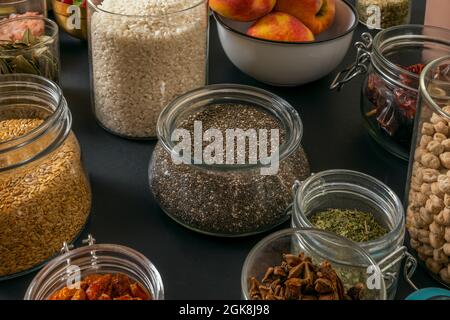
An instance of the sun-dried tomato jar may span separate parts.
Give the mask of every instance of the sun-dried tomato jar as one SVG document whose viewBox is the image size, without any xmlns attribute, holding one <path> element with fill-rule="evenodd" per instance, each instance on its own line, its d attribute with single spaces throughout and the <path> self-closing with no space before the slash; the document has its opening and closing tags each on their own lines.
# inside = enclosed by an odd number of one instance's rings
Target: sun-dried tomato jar
<svg viewBox="0 0 450 320">
<path fill-rule="evenodd" d="M 62 254 L 51 261 L 38 273 L 29 286 L 25 295 L 25 300 L 49 300 L 55 293 L 64 288 L 72 288 L 89 276 L 110 275 L 116 275 L 118 274 L 126 276 L 131 282 L 135 283 L 146 292 L 151 300 L 164 300 L 164 291 L 162 279 L 156 267 L 142 254 L 128 247 L 114 244 L 95 244 L 95 239 L 90 235 L 83 242 L 86 246 L 74 249 L 65 242 L 61 250 Z M 68 300 L 83 300 L 69 297 Z M 126 300 L 124 299 L 114 299 L 117 300 Z"/>
<path fill-rule="evenodd" d="M 369 33 L 363 33 L 361 41 L 354 44 L 358 51 L 355 64 L 338 74 L 330 88 L 338 89 L 358 75 L 364 74 L 365 78 L 362 86 L 361 109 L 365 124 L 371 136 L 385 149 L 396 156 L 405 160 L 409 159 L 410 148 L 417 103 L 420 73 L 425 65 L 436 58 L 450 54 L 450 30 L 436 27 L 415 25 L 404 25 L 386 29 L 377 34 L 374 39 Z"/>
</svg>

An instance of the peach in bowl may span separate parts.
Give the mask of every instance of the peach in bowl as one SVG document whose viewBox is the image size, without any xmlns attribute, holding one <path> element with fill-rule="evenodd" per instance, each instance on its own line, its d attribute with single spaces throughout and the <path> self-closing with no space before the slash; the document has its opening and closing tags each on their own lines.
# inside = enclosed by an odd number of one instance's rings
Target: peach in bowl
<svg viewBox="0 0 450 320">
<path fill-rule="evenodd" d="M 257 0 L 242 0 L 248 4 L 244 10 L 254 10 L 252 14 L 239 14 L 239 10 L 232 10 L 225 6 L 211 5 L 215 2 L 233 4 L 236 0 L 210 0 L 210 5 L 217 23 L 219 38 L 226 54 L 233 64 L 243 72 L 260 81 L 269 84 L 279 86 L 296 86 L 315 81 L 331 73 L 343 60 L 352 42 L 353 35 L 358 23 L 358 16 L 354 7 L 345 0 L 298 0 L 294 2 L 289 0 L 277 0 L 272 10 L 266 9 L 271 7 L 274 2 L 267 0 L 268 4 L 264 9 L 252 6 Z M 256 19 L 252 21 L 247 21 L 249 16 Z"/>
</svg>

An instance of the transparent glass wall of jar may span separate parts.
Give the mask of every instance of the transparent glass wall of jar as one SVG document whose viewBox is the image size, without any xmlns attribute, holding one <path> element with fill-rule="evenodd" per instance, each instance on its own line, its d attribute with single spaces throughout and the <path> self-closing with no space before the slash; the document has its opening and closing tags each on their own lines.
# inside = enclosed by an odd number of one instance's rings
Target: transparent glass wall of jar
<svg viewBox="0 0 450 320">
<path fill-rule="evenodd" d="M 46 17 L 47 15 L 47 0 L 0 0 L 0 19 L 4 18 L 8 18 L 12 15 L 17 15 L 28 14 L 26 15 L 37 13 Z"/>
<path fill-rule="evenodd" d="M 450 286 L 450 267 L 449 263 L 450 251 L 450 126 L 450 55 L 430 63 L 424 70 L 420 79 L 420 95 L 413 142 L 407 187 L 407 228 L 411 237 L 411 247 L 416 250 L 420 259 L 431 273 L 445 285 Z"/>
<path fill-rule="evenodd" d="M 345 170 L 330 170 L 313 175 L 295 188 L 294 209 L 292 220 L 293 227 L 300 228 L 313 228 L 314 226 L 309 219 L 315 213 L 332 209 L 348 209 L 371 213 L 378 222 L 390 231 L 385 235 L 372 241 L 357 243 L 360 247 L 367 251 L 377 263 L 384 263 L 379 267 L 383 268 L 391 262 L 396 261 L 391 268 L 383 271 L 392 275 L 386 282 L 387 295 L 388 299 L 393 299 L 396 293 L 401 264 L 404 252 L 403 244 L 405 235 L 405 228 L 404 209 L 398 196 L 388 187 L 373 177 L 357 172 Z"/>
<path fill-rule="evenodd" d="M 44 78 L 31 75 L 18 74 L 0 76 L 0 143 L 0 279 L 14 277 L 38 267 L 58 252 L 63 242 L 72 242 L 83 229 L 91 209 L 91 194 L 90 185 L 82 163 L 80 147 L 76 138 L 71 130 L 72 118 L 65 99 L 60 88 L 54 83 Z"/>
<path fill-rule="evenodd" d="M 101 126 L 111 132 L 124 137 L 140 139 L 156 138 L 156 129 L 158 116 L 163 107 L 176 97 L 188 91 L 205 85 L 207 78 L 208 34 L 209 22 L 207 0 L 148 1 L 138 0 L 131 1 L 113 0 L 88 0 L 88 19 L 93 106 L 96 117 Z"/>
</svg>

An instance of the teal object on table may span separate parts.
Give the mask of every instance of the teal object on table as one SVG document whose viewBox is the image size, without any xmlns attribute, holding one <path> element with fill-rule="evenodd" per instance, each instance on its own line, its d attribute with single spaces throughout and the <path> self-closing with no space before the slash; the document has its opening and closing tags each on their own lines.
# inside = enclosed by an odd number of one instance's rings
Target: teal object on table
<svg viewBox="0 0 450 320">
<path fill-rule="evenodd" d="M 425 288 L 427 289 L 422 289 L 415 292 L 410 295 L 405 299 L 407 300 L 450 300 L 450 291 L 445 289 L 437 288 Z"/>
</svg>

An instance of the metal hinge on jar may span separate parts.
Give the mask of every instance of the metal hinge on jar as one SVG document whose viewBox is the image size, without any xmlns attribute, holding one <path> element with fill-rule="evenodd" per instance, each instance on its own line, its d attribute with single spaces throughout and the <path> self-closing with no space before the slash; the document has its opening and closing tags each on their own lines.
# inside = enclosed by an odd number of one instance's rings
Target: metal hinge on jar
<svg viewBox="0 0 450 320">
<path fill-rule="evenodd" d="M 76 247 L 72 244 L 68 244 L 67 242 L 64 242 L 62 247 L 60 251 L 62 255 L 68 253 Z M 90 233 L 87 238 L 83 240 L 82 239 L 82 243 L 89 246 L 93 246 L 96 242 L 96 240 Z M 94 266 L 97 262 L 97 257 L 95 251 L 91 251 L 92 260 L 91 264 Z M 69 257 L 67 260 L 67 264 L 69 265 L 71 264 L 70 259 Z"/>
<path fill-rule="evenodd" d="M 364 74 L 368 72 L 368 66 L 371 60 L 371 48 L 373 43 L 373 39 L 370 33 L 365 32 L 361 35 L 362 41 L 355 42 L 355 46 L 357 50 L 356 62 L 349 67 L 343 70 L 338 73 L 330 86 L 331 91 L 336 89 L 340 91 L 344 85 L 356 77 Z"/>
<path fill-rule="evenodd" d="M 408 252 L 406 247 L 402 246 L 397 249 L 378 263 L 382 274 L 387 288 L 395 284 L 398 279 L 397 273 L 393 270 L 398 263 L 405 259 L 403 273 L 404 277 L 407 282 L 414 290 L 418 290 L 418 288 L 411 279 L 417 267 L 417 260 Z"/>
</svg>

